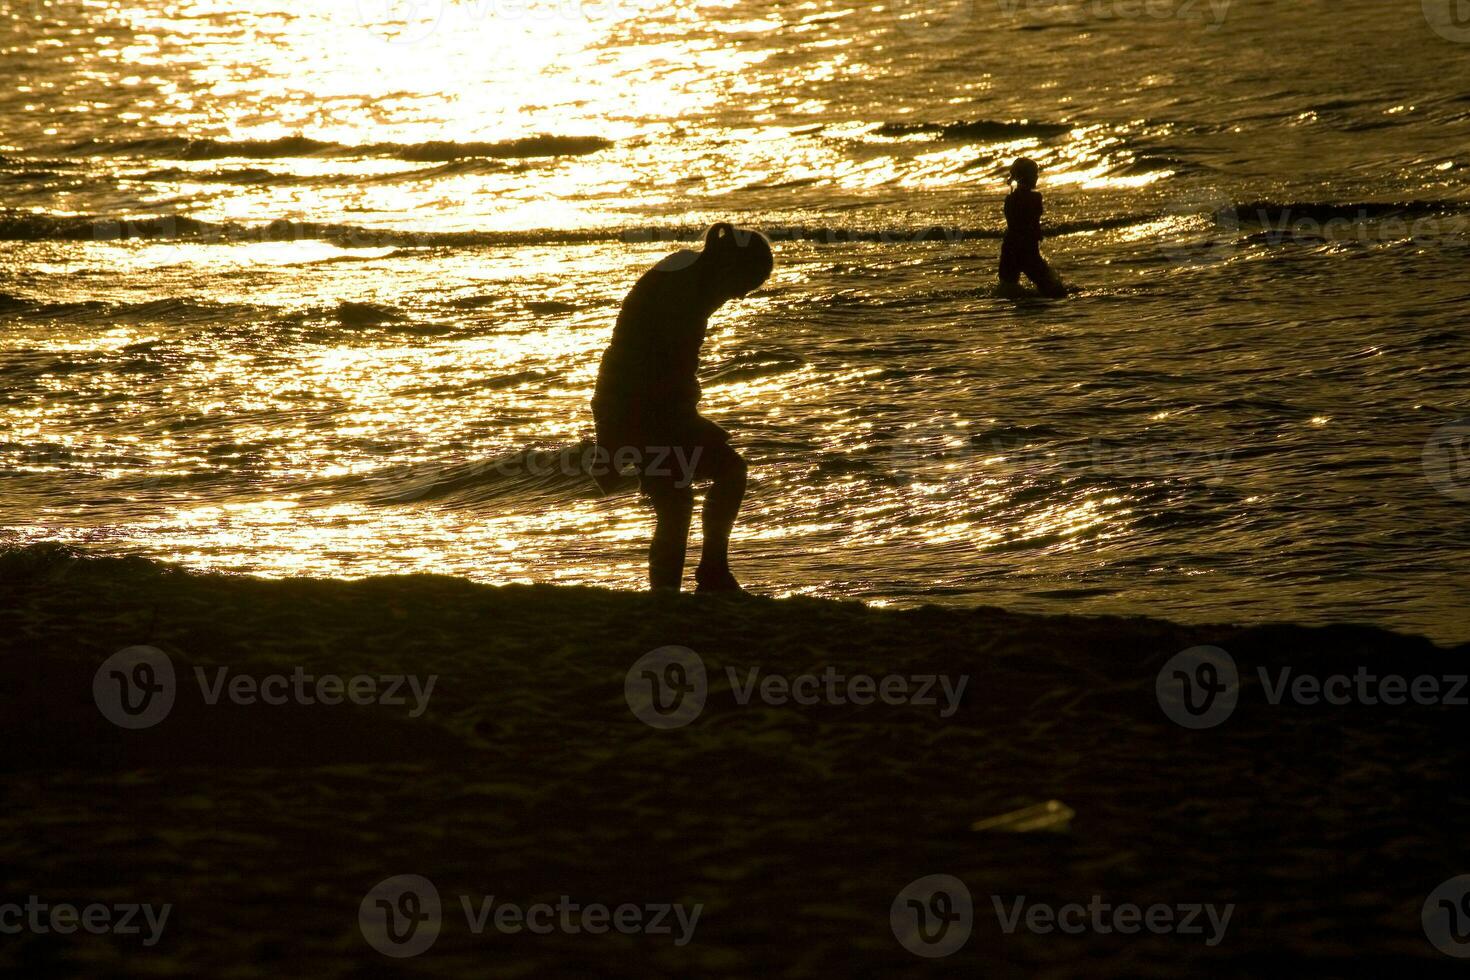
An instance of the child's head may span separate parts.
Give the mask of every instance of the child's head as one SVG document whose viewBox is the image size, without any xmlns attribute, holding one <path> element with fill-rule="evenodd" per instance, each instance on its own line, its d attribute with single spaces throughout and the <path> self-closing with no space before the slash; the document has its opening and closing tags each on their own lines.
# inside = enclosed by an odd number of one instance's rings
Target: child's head
<svg viewBox="0 0 1470 980">
<path fill-rule="evenodd" d="M 760 287 L 769 277 L 773 269 L 774 261 L 769 240 L 759 232 L 747 229 L 738 229 L 723 221 L 712 226 L 705 235 L 701 263 L 713 278 L 722 297 L 740 298 Z"/>
<path fill-rule="evenodd" d="M 1039 168 L 1035 161 L 1025 157 L 1016 158 L 1010 169 L 1007 179 L 1007 183 L 1017 183 L 1022 189 L 1034 189 L 1039 179 Z"/>
</svg>

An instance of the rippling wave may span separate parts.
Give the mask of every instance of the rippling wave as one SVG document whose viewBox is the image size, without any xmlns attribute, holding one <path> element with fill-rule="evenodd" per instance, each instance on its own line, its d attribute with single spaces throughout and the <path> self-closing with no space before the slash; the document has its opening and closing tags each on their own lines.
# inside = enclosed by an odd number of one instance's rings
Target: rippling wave
<svg viewBox="0 0 1470 980">
<path fill-rule="evenodd" d="M 480 158 L 492 159 L 578 155 L 593 153 L 613 145 L 613 141 L 593 136 L 536 135 L 495 142 L 460 142 L 437 140 L 409 144 L 383 143 L 348 145 L 298 136 L 264 140 L 223 141 L 207 138 L 159 137 L 122 141 L 83 140 L 66 147 L 68 153 L 136 156 L 152 159 L 206 160 L 241 158 L 252 159 L 280 159 L 294 157 L 359 157 L 384 156 L 406 161 L 427 162 Z"/>
<path fill-rule="evenodd" d="M 874 131 L 883 136 L 905 136 L 917 134 L 931 134 L 945 140 L 976 141 L 1018 138 L 1032 136 L 1043 138 L 1057 136 L 1068 132 L 1073 128 L 1070 124 L 1034 122 L 1026 120 L 1012 121 L 981 120 L 972 122 L 939 123 L 921 122 L 886 122 Z"/>
</svg>

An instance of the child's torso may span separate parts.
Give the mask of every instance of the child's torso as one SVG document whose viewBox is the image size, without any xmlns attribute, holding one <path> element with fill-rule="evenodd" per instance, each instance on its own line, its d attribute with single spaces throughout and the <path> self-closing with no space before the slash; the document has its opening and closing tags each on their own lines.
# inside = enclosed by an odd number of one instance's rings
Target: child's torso
<svg viewBox="0 0 1470 980">
<path fill-rule="evenodd" d="M 1007 242 L 1017 244 L 1039 242 L 1041 237 L 1042 196 L 1034 190 L 1019 188 L 1010 193 L 1005 199 L 1004 212 L 1007 224 L 1005 237 Z"/>
</svg>

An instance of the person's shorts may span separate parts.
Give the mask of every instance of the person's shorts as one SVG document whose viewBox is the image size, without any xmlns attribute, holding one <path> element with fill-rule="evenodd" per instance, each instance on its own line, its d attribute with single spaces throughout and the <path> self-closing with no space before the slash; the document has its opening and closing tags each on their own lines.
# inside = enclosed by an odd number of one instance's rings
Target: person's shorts
<svg viewBox="0 0 1470 980">
<path fill-rule="evenodd" d="M 1033 242 L 1019 243 L 1007 240 L 1003 242 L 1000 253 L 999 277 L 1004 283 L 1018 283 L 1023 273 L 1039 286 L 1050 283 L 1053 273 L 1041 255 L 1038 244 Z"/>
<path fill-rule="evenodd" d="M 628 420 L 601 416 L 597 418 L 597 456 L 592 475 L 604 492 L 626 471 L 631 470 L 639 476 L 641 490 L 648 495 L 666 490 L 688 488 L 695 480 L 712 477 L 735 451 L 729 446 L 730 434 L 717 424 L 695 413 L 651 419 Z"/>
</svg>

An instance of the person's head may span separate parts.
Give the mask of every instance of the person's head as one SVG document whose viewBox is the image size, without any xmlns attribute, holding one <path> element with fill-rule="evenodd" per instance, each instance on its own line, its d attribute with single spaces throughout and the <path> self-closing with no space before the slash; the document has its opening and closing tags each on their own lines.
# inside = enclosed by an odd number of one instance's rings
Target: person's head
<svg viewBox="0 0 1470 980">
<path fill-rule="evenodd" d="M 1034 189 L 1039 179 L 1039 168 L 1035 161 L 1025 157 L 1015 159 L 1008 174 L 1007 182 L 1017 184 L 1023 189 Z"/>
<path fill-rule="evenodd" d="M 769 239 L 754 230 L 736 228 L 729 223 L 721 222 L 712 226 L 706 233 L 699 264 L 716 296 L 721 301 L 742 297 L 760 287 L 769 277 L 773 269 L 774 261 Z"/>
</svg>

